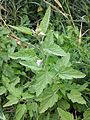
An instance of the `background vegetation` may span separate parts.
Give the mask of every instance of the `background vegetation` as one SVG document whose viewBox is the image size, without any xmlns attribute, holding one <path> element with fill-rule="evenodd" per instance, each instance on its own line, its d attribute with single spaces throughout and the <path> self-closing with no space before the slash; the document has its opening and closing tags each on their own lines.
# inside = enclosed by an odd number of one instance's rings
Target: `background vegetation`
<svg viewBox="0 0 90 120">
<path fill-rule="evenodd" d="M 90 120 L 90 0 L 29 0 L 0 0 L 0 120 Z"/>
</svg>

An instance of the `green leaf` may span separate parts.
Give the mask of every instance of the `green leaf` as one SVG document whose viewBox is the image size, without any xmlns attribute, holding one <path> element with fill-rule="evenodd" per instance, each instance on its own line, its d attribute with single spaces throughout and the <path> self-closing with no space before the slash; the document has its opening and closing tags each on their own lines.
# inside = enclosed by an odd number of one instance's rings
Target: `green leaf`
<svg viewBox="0 0 90 120">
<path fill-rule="evenodd" d="M 21 97 L 22 89 L 21 87 L 17 88 L 11 84 L 9 84 L 9 80 L 10 81 L 7 77 L 3 76 L 2 77 L 3 83 L 6 88 L 10 93 L 12 95 L 16 97 L 16 98 L 20 98 Z"/>
<path fill-rule="evenodd" d="M 48 46 L 54 43 L 54 38 L 52 29 L 51 31 L 50 29 L 46 35 L 45 41 L 42 43 L 42 47 L 44 48 L 47 47 L 48 44 Z"/>
<path fill-rule="evenodd" d="M 48 113 L 45 119 L 46 120 L 50 120 L 50 113 Z"/>
<path fill-rule="evenodd" d="M 66 53 L 66 55 L 62 57 L 62 58 L 57 60 L 55 66 L 54 64 L 54 68 L 57 72 L 62 70 L 62 67 L 64 70 L 64 68 L 72 66 L 71 65 L 70 61 L 69 63 L 70 59 L 70 54 L 68 53 Z"/>
<path fill-rule="evenodd" d="M 54 31 L 54 35 L 58 41 L 59 35 L 59 31 Z"/>
<path fill-rule="evenodd" d="M 65 56 L 66 54 L 62 48 L 60 48 L 60 45 L 59 47 L 56 43 L 55 45 L 53 38 L 54 40 L 53 35 L 53 31 L 49 31 L 47 34 L 47 35 L 44 42 L 42 42 L 42 47 L 45 52 L 51 54 L 59 56 Z"/>
<path fill-rule="evenodd" d="M 54 54 L 52 55 L 61 56 L 65 56 L 66 54 L 62 48 L 58 45 L 54 43 L 52 44 L 48 45 L 50 44 L 45 45 L 45 48 L 43 48 L 45 52 L 50 54 L 50 55 Z"/>
<path fill-rule="evenodd" d="M 18 77 L 17 76 L 11 84 L 11 86 L 15 86 L 14 87 L 19 83 L 20 83 L 20 78 Z"/>
<path fill-rule="evenodd" d="M 70 107 L 70 105 L 67 100 L 63 99 L 60 99 L 58 103 L 57 102 L 58 106 L 58 107 L 62 108 L 64 110 L 68 110 Z"/>
<path fill-rule="evenodd" d="M 33 86 L 36 91 L 36 96 L 38 96 L 42 93 L 43 89 L 45 89 L 47 85 L 47 84 L 51 84 L 52 82 L 53 76 L 54 78 L 54 73 L 53 73 L 49 71 L 44 71 L 36 75 L 35 82 Z"/>
<path fill-rule="evenodd" d="M 17 100 L 19 99 L 14 96 L 10 95 L 6 98 L 9 100 L 3 107 L 6 107 L 11 106 L 18 103 L 19 100 Z"/>
<path fill-rule="evenodd" d="M 34 49 L 28 48 L 21 50 L 12 54 L 13 55 L 9 55 L 10 58 L 15 59 L 27 60 L 31 60 L 35 58 L 36 56 L 35 51 L 34 53 Z"/>
<path fill-rule="evenodd" d="M 40 95 L 42 96 L 38 99 L 40 102 L 40 113 L 46 112 L 45 111 L 49 108 L 51 108 L 58 100 L 58 96 L 54 91 L 48 90 L 50 91 L 46 90 L 48 91 L 44 94 L 44 93 Z"/>
<path fill-rule="evenodd" d="M 38 63 L 33 60 L 29 60 L 27 61 L 20 61 L 20 64 L 29 68 L 32 70 L 33 70 L 37 71 L 42 69 L 42 66 L 40 66 L 37 64 Z"/>
<path fill-rule="evenodd" d="M 86 102 L 81 95 L 81 94 L 78 90 L 74 89 L 72 89 L 70 93 L 67 94 L 68 98 L 74 103 L 76 102 L 80 104 L 86 104 Z"/>
<path fill-rule="evenodd" d="M 32 31 L 29 29 L 31 28 L 23 27 L 18 26 L 20 27 L 18 27 L 10 25 L 8 26 L 12 28 L 25 34 L 32 35 Z"/>
<path fill-rule="evenodd" d="M 61 118 L 60 120 L 74 120 L 74 118 L 72 114 L 68 112 L 61 109 L 62 108 L 57 108 L 59 115 Z"/>
<path fill-rule="evenodd" d="M 0 109 L 0 120 L 6 120 L 6 118 L 1 108 Z"/>
<path fill-rule="evenodd" d="M 84 119 L 82 120 L 90 120 L 90 108 L 88 109 L 84 112 Z"/>
<path fill-rule="evenodd" d="M 61 58 L 61 63 L 60 61 L 61 64 L 59 65 L 67 67 L 71 64 L 69 63 L 70 59 L 70 53 L 67 53 L 66 55 Z"/>
<path fill-rule="evenodd" d="M 85 74 L 70 67 L 65 68 L 67 67 L 62 67 L 60 71 L 59 72 L 59 77 L 63 79 L 67 79 L 80 78 L 84 78 L 85 76 Z"/>
<path fill-rule="evenodd" d="M 26 100 L 27 99 L 33 98 L 35 96 L 29 93 L 27 92 L 29 91 L 24 91 L 26 92 L 22 93 L 22 99 Z"/>
<path fill-rule="evenodd" d="M 40 24 L 39 28 L 41 32 L 46 33 L 49 23 L 51 11 L 51 8 L 49 7 L 46 12 L 44 17 Z"/>
<path fill-rule="evenodd" d="M 16 113 L 15 118 L 14 120 L 21 120 L 24 115 L 25 114 L 27 109 L 26 110 L 26 105 L 24 104 L 19 104 L 16 109 Z"/>
<path fill-rule="evenodd" d="M 88 83 L 84 83 L 83 85 L 78 85 L 78 90 L 81 92 L 85 90 L 88 86 Z"/>
<path fill-rule="evenodd" d="M 1 86 L 0 89 L 0 95 L 4 94 L 4 92 L 5 94 L 7 90 L 6 89 L 4 86 Z"/>
<path fill-rule="evenodd" d="M 9 78 L 12 79 L 15 77 L 15 72 L 10 65 L 6 64 L 5 63 L 3 70 L 3 74 Z"/>
<path fill-rule="evenodd" d="M 74 103 L 73 106 L 73 108 L 79 112 L 79 113 L 84 112 L 87 110 L 87 105 L 86 104 L 82 104 Z"/>
<path fill-rule="evenodd" d="M 55 110 L 55 111 L 52 115 L 52 119 L 49 120 L 59 120 L 59 118 L 57 110 Z"/>
<path fill-rule="evenodd" d="M 35 111 L 36 113 L 38 109 L 38 106 L 36 102 L 30 102 L 28 103 L 27 104 L 27 108 L 29 111 L 30 118 L 31 117 L 33 117 Z"/>
</svg>

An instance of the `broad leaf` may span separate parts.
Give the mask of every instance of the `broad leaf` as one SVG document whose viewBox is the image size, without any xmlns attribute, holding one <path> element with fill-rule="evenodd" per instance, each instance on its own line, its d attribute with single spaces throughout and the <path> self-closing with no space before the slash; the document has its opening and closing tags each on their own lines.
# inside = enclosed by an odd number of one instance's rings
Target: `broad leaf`
<svg viewBox="0 0 90 120">
<path fill-rule="evenodd" d="M 3 70 L 3 74 L 9 78 L 10 79 L 16 78 L 15 77 L 15 73 L 13 69 L 10 65 L 6 64 L 5 63 Z"/>
<path fill-rule="evenodd" d="M 66 55 L 61 58 L 60 66 L 65 66 L 66 67 L 70 66 L 70 62 L 69 64 L 70 60 L 70 54 L 68 52 Z"/>
<path fill-rule="evenodd" d="M 85 74 L 70 67 L 65 68 L 67 67 L 62 67 L 60 71 L 59 72 L 59 77 L 63 79 L 67 79 L 80 78 L 84 78 L 85 76 Z"/>
<path fill-rule="evenodd" d="M 84 112 L 84 119 L 82 120 L 90 120 L 90 108 L 88 109 Z"/>
<path fill-rule="evenodd" d="M 16 109 L 16 113 L 15 118 L 14 120 L 21 120 L 24 115 L 25 114 L 27 109 L 26 110 L 26 105 L 24 104 L 19 104 Z"/>
<path fill-rule="evenodd" d="M 80 92 L 76 89 L 72 89 L 70 93 L 67 94 L 68 98 L 74 103 L 76 102 L 80 104 L 86 104 L 86 102 L 83 97 L 82 97 Z"/>
<path fill-rule="evenodd" d="M 59 115 L 61 118 L 60 120 L 74 120 L 74 118 L 72 114 L 68 112 L 61 109 L 62 108 L 57 108 Z"/>
<path fill-rule="evenodd" d="M 0 109 L 0 120 L 6 120 L 6 118 L 1 108 Z"/>
<path fill-rule="evenodd" d="M 70 61 L 69 63 L 70 58 L 70 54 L 68 53 L 66 53 L 66 55 L 62 57 L 62 58 L 57 60 L 55 66 L 54 64 L 54 68 L 57 72 L 62 70 L 62 67 L 64 70 L 64 68 L 72 66 L 71 65 Z"/>
<path fill-rule="evenodd" d="M 48 45 L 50 44 L 45 45 L 45 48 L 43 48 L 45 52 L 50 54 L 50 55 L 54 54 L 52 55 L 61 56 L 65 56 L 66 54 L 62 48 L 58 45 L 54 43 L 52 44 Z"/>
<path fill-rule="evenodd" d="M 3 83 L 4 85 L 11 95 L 15 96 L 16 98 L 20 98 L 21 97 L 22 89 L 21 87 L 17 88 L 11 84 L 9 84 L 9 79 L 7 77 L 3 76 L 2 75 Z"/>
<path fill-rule="evenodd" d="M 27 61 L 20 61 L 20 64 L 29 68 L 32 70 L 36 70 L 37 71 L 42 69 L 42 68 L 41 64 L 40 66 L 37 64 L 38 63 L 33 60 L 29 60 Z"/>
<path fill-rule="evenodd" d="M 11 84 L 11 86 L 15 86 L 14 87 L 19 83 L 20 83 L 20 78 L 18 77 L 17 76 Z"/>
<path fill-rule="evenodd" d="M 9 55 L 10 58 L 15 59 L 27 60 L 31 60 L 35 58 L 36 56 L 35 52 L 34 51 L 34 50 L 29 48 L 28 50 L 27 48 L 22 50 L 21 50 L 12 54 L 13 55 Z"/>
<path fill-rule="evenodd" d="M 23 27 L 18 26 L 20 27 L 18 27 L 10 25 L 8 26 L 12 28 L 25 34 L 32 35 L 32 31 L 29 29 L 31 28 Z"/>
<path fill-rule="evenodd" d="M 48 44 L 48 46 L 54 43 L 54 40 L 53 31 L 49 30 L 51 31 L 48 31 L 48 34 L 47 32 L 45 40 L 46 41 L 42 42 L 42 47 L 45 48 L 46 48 Z"/>
<path fill-rule="evenodd" d="M 52 107 L 58 100 L 58 96 L 54 91 L 50 91 L 46 90 L 48 91 L 44 94 L 44 92 L 38 100 L 40 101 L 40 113 L 42 113 L 46 111 L 47 109 Z"/>
<path fill-rule="evenodd" d="M 4 92 L 5 94 L 7 90 L 6 89 L 4 86 L 1 86 L 0 89 L 0 95 L 4 94 Z"/>
<path fill-rule="evenodd" d="M 60 101 L 56 104 L 58 104 L 58 107 L 62 108 L 64 110 L 68 110 L 70 107 L 70 105 L 67 100 L 63 99 L 59 100 Z"/>
<path fill-rule="evenodd" d="M 49 23 L 51 11 L 51 8 L 49 7 L 46 12 L 44 17 L 40 24 L 39 28 L 41 32 L 46 33 Z"/>
<path fill-rule="evenodd" d="M 56 43 L 55 45 L 53 38 L 54 40 L 53 35 L 53 31 L 49 31 L 47 34 L 47 35 L 44 42 L 42 42 L 42 47 L 45 52 L 51 54 L 59 56 L 65 56 L 66 54 L 63 49 L 60 48 L 60 45 L 59 47 Z"/>
<path fill-rule="evenodd" d="M 24 100 L 32 98 L 35 96 L 31 94 L 27 92 L 29 91 L 24 91 L 26 92 L 22 93 L 22 99 L 26 99 Z"/>
<path fill-rule="evenodd" d="M 27 110 L 29 110 L 29 113 L 30 117 L 33 117 L 35 111 L 36 113 L 38 109 L 38 106 L 36 102 L 30 102 L 28 103 L 27 104 Z"/>
<path fill-rule="evenodd" d="M 83 85 L 78 85 L 78 90 L 81 92 L 85 90 L 88 86 L 88 83 L 84 83 Z"/>
<path fill-rule="evenodd" d="M 73 108 L 79 112 L 85 112 L 87 109 L 87 105 L 86 104 L 82 104 L 74 103 L 73 106 Z"/>
<path fill-rule="evenodd" d="M 3 107 L 6 107 L 11 106 L 18 103 L 19 100 L 14 96 L 10 95 L 6 98 L 9 100 Z"/>
<path fill-rule="evenodd" d="M 42 72 L 37 75 L 36 74 L 35 82 L 33 86 L 35 88 L 36 92 L 36 96 L 39 96 L 42 92 L 45 87 L 46 89 L 47 84 L 51 84 L 52 82 L 53 76 L 54 78 L 54 73 L 53 73 L 49 71 L 45 71 L 43 72 Z"/>
</svg>

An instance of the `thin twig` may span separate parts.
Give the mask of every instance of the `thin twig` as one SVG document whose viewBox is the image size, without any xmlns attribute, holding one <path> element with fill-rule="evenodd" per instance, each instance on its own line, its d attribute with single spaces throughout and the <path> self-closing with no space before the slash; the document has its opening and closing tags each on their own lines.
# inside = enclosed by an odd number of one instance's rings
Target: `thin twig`
<svg viewBox="0 0 90 120">
<path fill-rule="evenodd" d="M 82 35 L 83 37 L 90 29 L 89 29 L 85 31 Z"/>
<path fill-rule="evenodd" d="M 55 6 L 48 2 L 44 0 L 43 1 L 50 6 L 55 10 L 61 13 L 63 16 L 67 18 L 67 15 L 69 14 L 64 13 Z"/>
<path fill-rule="evenodd" d="M 82 32 L 82 21 L 81 23 L 80 32 L 78 41 L 79 45 L 81 44 Z"/>
<path fill-rule="evenodd" d="M 60 0 L 54 0 L 55 2 L 62 10 L 64 13 L 64 10 L 60 2 L 58 1 Z"/>
</svg>

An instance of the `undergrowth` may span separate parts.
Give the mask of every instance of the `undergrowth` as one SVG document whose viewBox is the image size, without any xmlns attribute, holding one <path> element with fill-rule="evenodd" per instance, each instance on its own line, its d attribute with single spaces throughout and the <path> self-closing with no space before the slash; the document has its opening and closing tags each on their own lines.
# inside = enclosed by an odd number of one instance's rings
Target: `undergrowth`
<svg viewBox="0 0 90 120">
<path fill-rule="evenodd" d="M 0 50 L 0 119 L 3 120 L 90 120 L 90 58 L 90 14 L 89 16 L 90 9 L 90 0 L 80 0 L 82 1 L 74 0 L 65 0 L 61 1 L 57 0 L 48 0 L 50 1 L 42 0 L 35 1 L 31 0 L 1 0 L 0 3 Z"/>
</svg>

